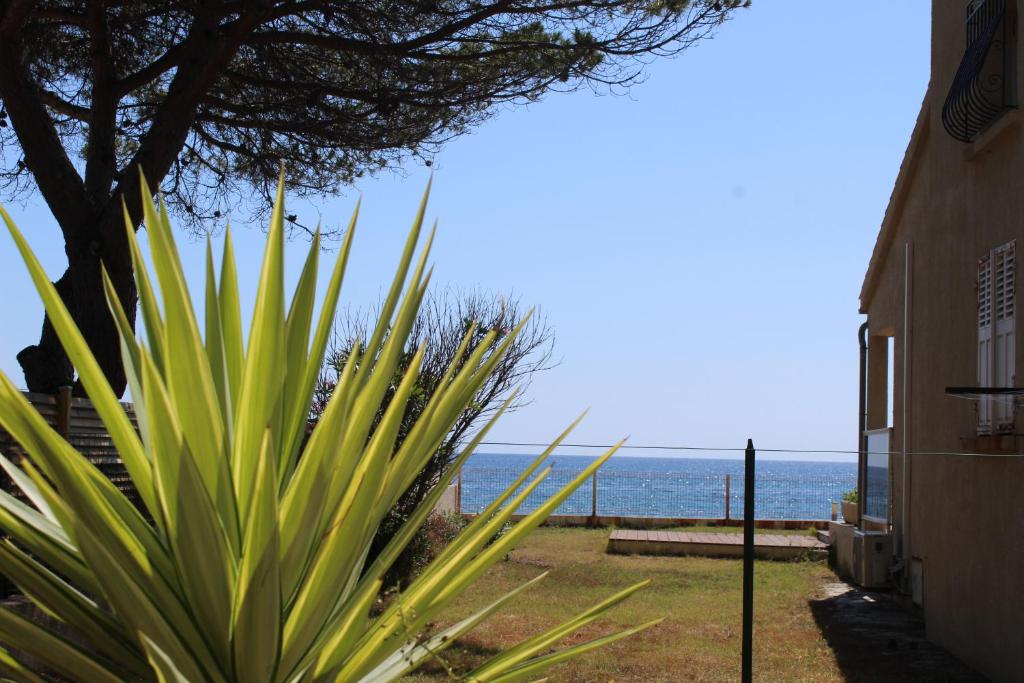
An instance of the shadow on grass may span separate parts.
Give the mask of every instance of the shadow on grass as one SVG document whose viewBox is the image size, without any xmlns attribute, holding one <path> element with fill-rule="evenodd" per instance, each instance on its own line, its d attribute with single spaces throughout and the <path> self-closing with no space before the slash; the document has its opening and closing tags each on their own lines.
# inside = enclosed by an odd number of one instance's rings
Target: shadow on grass
<svg viewBox="0 0 1024 683">
<path fill-rule="evenodd" d="M 483 645 L 472 636 L 467 636 L 458 640 L 447 649 L 440 653 L 436 659 L 429 659 L 418 669 L 417 673 L 430 676 L 443 676 L 448 673 L 463 674 L 474 669 L 501 652 L 500 648 Z"/>
<path fill-rule="evenodd" d="M 809 601 L 811 612 L 824 638 L 833 652 L 845 681 L 896 682 L 913 681 L 918 682 L 973 683 L 987 680 L 938 646 L 926 640 L 923 620 L 920 615 L 906 610 L 896 604 L 890 594 L 856 589 L 840 582 L 826 585 L 827 597 Z"/>
</svg>

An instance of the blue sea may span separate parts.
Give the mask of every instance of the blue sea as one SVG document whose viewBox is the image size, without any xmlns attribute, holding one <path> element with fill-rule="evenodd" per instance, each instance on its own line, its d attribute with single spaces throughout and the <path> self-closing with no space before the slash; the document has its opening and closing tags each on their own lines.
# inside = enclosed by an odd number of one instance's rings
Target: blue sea
<svg viewBox="0 0 1024 683">
<path fill-rule="evenodd" d="M 556 510 L 555 514 L 588 515 L 593 512 L 595 494 L 598 515 L 715 519 L 743 519 L 744 463 L 738 459 L 656 457 L 632 457 L 615 455 L 603 466 L 594 480 L 588 479 Z M 825 520 L 831 517 L 833 501 L 840 501 L 843 492 L 856 487 L 856 464 L 851 462 L 758 460 L 755 474 L 755 519 Z M 462 511 L 469 513 L 479 512 L 510 486 L 536 456 L 520 454 L 474 453 L 462 470 Z M 592 461 L 593 457 L 554 455 L 547 460 L 553 471 L 525 500 L 522 511 L 531 511 L 573 479 Z"/>
</svg>

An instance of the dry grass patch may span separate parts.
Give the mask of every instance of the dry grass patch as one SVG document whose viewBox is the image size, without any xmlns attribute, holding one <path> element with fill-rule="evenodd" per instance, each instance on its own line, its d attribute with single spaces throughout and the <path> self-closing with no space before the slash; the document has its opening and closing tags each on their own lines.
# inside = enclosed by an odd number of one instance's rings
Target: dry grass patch
<svg viewBox="0 0 1024 683">
<path fill-rule="evenodd" d="M 735 681 L 740 677 L 741 561 L 693 557 L 618 556 L 604 553 L 609 530 L 543 528 L 531 535 L 510 557 L 479 580 L 473 592 L 462 596 L 445 615 L 445 624 L 456 621 L 546 569 L 551 575 L 445 653 L 443 661 L 406 680 L 425 683 L 449 678 L 444 666 L 462 674 L 497 651 L 555 624 L 635 582 L 649 577 L 654 583 L 584 631 L 573 636 L 566 643 L 579 642 L 663 615 L 667 619 L 659 626 L 551 671 L 550 681 L 604 681 Z M 755 573 L 755 678 L 766 681 L 839 681 L 840 671 L 810 612 L 807 601 L 819 594 L 822 584 L 836 579 L 822 562 L 757 562 Z"/>
</svg>

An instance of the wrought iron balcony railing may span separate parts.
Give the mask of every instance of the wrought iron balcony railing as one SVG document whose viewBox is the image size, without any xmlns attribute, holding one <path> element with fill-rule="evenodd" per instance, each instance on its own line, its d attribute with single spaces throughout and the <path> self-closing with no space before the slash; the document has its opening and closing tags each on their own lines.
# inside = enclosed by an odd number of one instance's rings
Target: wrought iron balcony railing
<svg viewBox="0 0 1024 683">
<path fill-rule="evenodd" d="M 963 142 L 969 142 L 1007 110 L 1013 108 L 1014 102 L 1010 41 L 1014 39 L 1014 29 L 1007 20 L 1007 0 L 973 0 L 968 3 L 966 24 L 967 46 L 942 110 L 943 125 L 951 136 Z"/>
</svg>

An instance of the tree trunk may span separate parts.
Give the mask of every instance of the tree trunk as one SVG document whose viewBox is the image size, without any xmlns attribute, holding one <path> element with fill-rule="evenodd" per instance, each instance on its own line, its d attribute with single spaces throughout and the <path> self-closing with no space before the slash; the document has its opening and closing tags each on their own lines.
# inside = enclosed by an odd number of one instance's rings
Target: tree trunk
<svg viewBox="0 0 1024 683">
<path fill-rule="evenodd" d="M 103 286 L 101 264 L 105 265 L 129 322 L 134 330 L 137 297 L 127 240 L 123 239 L 117 244 L 104 244 L 94 239 L 68 240 L 66 245 L 69 267 L 54 284 L 116 395 L 120 397 L 124 394 L 127 382 L 121 356 L 119 335 L 109 310 Z M 72 385 L 74 371 L 49 319 L 45 315 L 39 344 L 23 349 L 16 357 L 23 368 L 28 391 L 54 393 L 58 387 Z M 74 384 L 74 395 L 86 395 L 79 382 Z M 85 230 L 84 233 L 98 234 L 99 230 Z"/>
</svg>

